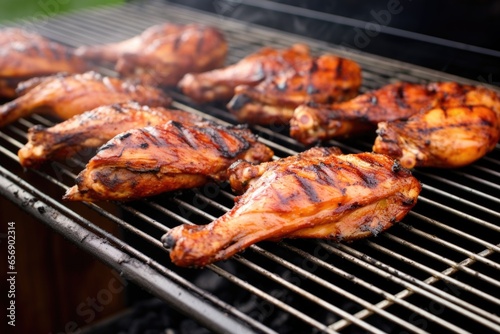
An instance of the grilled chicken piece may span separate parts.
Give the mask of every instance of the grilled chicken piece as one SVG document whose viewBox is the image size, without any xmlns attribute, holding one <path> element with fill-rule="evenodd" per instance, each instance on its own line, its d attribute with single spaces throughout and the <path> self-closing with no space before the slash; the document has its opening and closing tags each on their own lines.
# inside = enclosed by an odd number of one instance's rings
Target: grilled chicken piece
<svg viewBox="0 0 500 334">
<path fill-rule="evenodd" d="M 94 149 L 104 144 L 118 134 L 132 129 L 163 124 L 171 120 L 187 124 L 192 124 L 202 121 L 202 117 L 185 111 L 166 109 L 162 107 L 153 107 L 143 106 L 136 103 L 126 103 L 103 106 L 73 117 L 68 120 L 49 128 L 37 125 L 28 130 L 28 143 L 18 151 L 18 155 L 21 166 L 28 168 L 34 168 L 49 160 L 59 160 L 68 159 L 78 152 L 88 155 L 92 154 Z"/>
<path fill-rule="evenodd" d="M 159 194 L 164 192 L 201 186 L 212 180 L 225 181 L 227 168 L 235 161 L 241 159 L 256 163 L 270 160 L 274 154 L 268 147 L 258 142 L 253 134 L 245 127 L 225 127 L 208 122 L 200 123 L 193 126 L 185 126 L 173 120 L 163 125 L 131 130 L 118 135 L 100 148 L 96 156 L 92 158 L 76 180 L 77 185 L 68 190 L 64 199 L 89 201 L 102 200 L 129 200 Z"/>
<path fill-rule="evenodd" d="M 402 219 L 416 203 L 421 187 L 418 181 L 405 169 L 400 168 L 397 162 L 384 155 L 369 153 L 342 155 L 336 149 L 332 150 L 313 148 L 305 153 L 273 162 L 265 163 L 261 166 L 251 166 L 244 163 L 234 164 L 229 171 L 232 185 L 235 182 L 232 175 L 246 175 L 244 183 L 237 182 L 237 188 L 244 184 L 243 189 L 248 188 L 242 196 L 236 198 L 236 204 L 231 210 L 208 225 L 203 226 L 183 225 L 175 227 L 162 237 L 163 245 L 170 249 L 170 259 L 178 266 L 204 266 L 213 262 L 226 259 L 254 243 L 264 240 L 276 240 L 301 237 L 314 238 L 326 238 L 338 241 L 356 239 L 378 234 Z"/>
<path fill-rule="evenodd" d="M 436 91 L 430 89 L 425 85 L 399 82 L 387 85 L 380 89 L 368 92 L 358 96 L 348 101 L 326 105 L 302 105 L 296 108 L 290 123 L 290 135 L 302 143 L 307 145 L 335 137 L 344 136 L 363 132 L 367 130 L 376 128 L 377 122 L 401 119 L 405 119 L 418 112 L 432 107 L 436 102 Z"/>
<path fill-rule="evenodd" d="M 155 43 L 158 39 L 169 36 L 173 34 L 178 34 L 181 30 L 181 26 L 167 23 L 152 26 L 145 30 L 141 34 L 119 42 L 99 45 L 82 46 L 76 49 L 76 54 L 82 57 L 90 60 L 98 64 L 103 64 L 110 63 L 114 64 L 126 53 L 139 53 L 150 44 Z"/>
<path fill-rule="evenodd" d="M 323 55 L 317 58 L 313 57 L 301 58 L 282 64 L 282 69 L 265 78 L 262 82 L 255 86 L 242 85 L 235 87 L 235 95 L 229 103 L 228 108 L 240 122 L 268 125 L 275 124 L 288 124 L 297 106 L 308 103 L 323 104 L 342 101 L 350 99 L 357 95 L 361 82 L 361 70 L 358 64 L 354 61 L 332 55 Z"/>
<path fill-rule="evenodd" d="M 275 75 L 294 62 L 307 61 L 310 57 L 308 46 L 301 44 L 297 44 L 287 49 L 275 49 L 268 47 L 263 48 L 236 63 L 220 69 L 199 73 L 189 73 L 184 76 L 178 85 L 182 92 L 198 103 L 204 103 L 216 101 L 221 101 L 228 102 L 234 95 L 234 89 L 240 85 L 255 86 L 269 76 Z"/>
<path fill-rule="evenodd" d="M 122 76 L 137 80 L 144 84 L 166 86 L 175 86 L 185 73 L 207 71 L 223 65 L 227 54 L 228 46 L 221 32 L 215 28 L 197 24 L 181 25 L 166 23 L 148 28 L 141 34 L 130 39 L 117 43 L 102 45 L 81 47 L 77 50 L 77 54 L 98 62 L 102 61 L 116 63 L 116 69 Z"/>
<path fill-rule="evenodd" d="M 290 136 L 307 145 L 331 138 L 359 133 L 371 128 L 375 129 L 377 124 L 384 121 L 405 120 L 417 113 L 426 111 L 439 106 L 450 107 L 466 105 L 477 94 L 485 94 L 486 90 L 482 88 L 450 82 L 445 82 L 426 84 L 419 84 L 401 82 L 387 85 L 380 89 L 368 92 L 348 101 L 327 106 L 312 106 L 302 105 L 296 108 L 290 123 Z"/>
<path fill-rule="evenodd" d="M 99 106 L 123 102 L 132 101 L 151 106 L 168 106 L 172 100 L 160 90 L 152 87 L 137 85 L 115 78 L 102 76 L 94 72 L 87 72 L 83 74 L 69 75 L 56 75 L 43 78 L 35 78 L 21 85 L 22 95 L 0 107 L 0 127 L 33 113 L 47 113 L 62 119 L 67 119 L 73 116 L 95 108 Z"/>
<path fill-rule="evenodd" d="M 374 152 L 384 153 L 400 160 L 402 166 L 406 168 L 421 167 L 455 168 L 465 166 L 479 159 L 495 148 L 496 144 L 500 138 L 498 115 L 490 108 L 482 106 L 466 107 L 436 108 L 413 116 L 406 121 L 381 122 L 378 126 L 377 135 L 373 148 Z"/>
<path fill-rule="evenodd" d="M 0 98 L 7 98 L 11 99 L 16 97 L 16 88 L 19 82 L 24 81 L 33 77 L 51 75 L 59 72 L 74 73 L 84 72 L 88 67 L 84 60 L 79 57 L 75 56 L 73 49 L 49 40 L 37 34 L 29 32 L 16 28 L 7 28 L 0 30 Z"/>
<path fill-rule="evenodd" d="M 375 152 L 384 153 L 400 160 L 402 165 L 407 168 L 420 167 L 429 167 L 452 168 L 464 166 L 476 161 L 494 148 L 500 137 L 500 96 L 493 91 L 483 87 L 463 86 L 458 84 L 448 83 L 439 85 L 440 88 L 444 88 L 447 97 L 433 108 L 416 114 L 405 121 L 382 122 L 378 124 L 377 136 L 373 148 Z M 457 98 L 448 98 L 454 94 Z"/>
</svg>

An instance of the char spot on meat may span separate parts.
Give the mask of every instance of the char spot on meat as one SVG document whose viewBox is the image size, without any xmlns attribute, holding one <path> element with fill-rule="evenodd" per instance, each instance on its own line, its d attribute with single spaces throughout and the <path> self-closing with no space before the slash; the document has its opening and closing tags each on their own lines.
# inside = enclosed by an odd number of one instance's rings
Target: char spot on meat
<svg viewBox="0 0 500 334">
<path fill-rule="evenodd" d="M 410 198 L 405 198 L 402 202 L 403 205 L 412 206 L 414 205 L 414 199 Z"/>
<path fill-rule="evenodd" d="M 401 170 L 401 166 L 399 161 L 397 160 L 395 160 L 391 168 L 392 172 L 397 173 Z"/>
<path fill-rule="evenodd" d="M 402 108 L 409 108 L 409 106 L 406 102 L 406 98 L 404 92 L 404 88 L 406 87 L 402 85 L 398 87 L 396 93 L 396 99 L 395 99 L 398 106 Z"/>
<path fill-rule="evenodd" d="M 168 249 L 170 249 L 174 248 L 177 240 L 168 233 L 164 235 L 163 235 L 161 239 L 161 241 L 164 247 Z"/>
<path fill-rule="evenodd" d="M 118 139 L 121 140 L 125 139 L 131 136 L 131 133 L 129 132 L 122 134 L 118 136 Z"/>
<path fill-rule="evenodd" d="M 116 146 L 114 143 L 109 143 L 107 144 L 106 144 L 102 146 L 98 149 L 98 152 L 106 150 L 112 148 Z"/>
</svg>

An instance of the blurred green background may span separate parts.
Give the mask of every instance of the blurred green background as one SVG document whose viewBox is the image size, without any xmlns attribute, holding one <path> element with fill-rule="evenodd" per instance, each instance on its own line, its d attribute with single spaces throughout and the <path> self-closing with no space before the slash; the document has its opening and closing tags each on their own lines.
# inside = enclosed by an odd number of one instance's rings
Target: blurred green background
<svg viewBox="0 0 500 334">
<path fill-rule="evenodd" d="M 95 6 L 124 3 L 124 0 L 0 0 L 0 22 L 5 23 L 9 21 L 27 19 L 42 19 L 62 13 Z"/>
</svg>

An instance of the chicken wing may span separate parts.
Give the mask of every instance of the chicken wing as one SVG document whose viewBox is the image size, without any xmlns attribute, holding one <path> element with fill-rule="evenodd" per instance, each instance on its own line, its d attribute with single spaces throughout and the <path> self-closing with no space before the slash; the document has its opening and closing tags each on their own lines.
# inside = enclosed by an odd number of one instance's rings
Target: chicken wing
<svg viewBox="0 0 500 334">
<path fill-rule="evenodd" d="M 63 122 L 48 128 L 38 125 L 29 129 L 27 144 L 19 150 L 18 155 L 20 163 L 23 167 L 34 168 L 49 160 L 63 160 L 71 157 L 76 153 L 82 151 L 90 154 L 92 150 L 104 144 L 115 136 L 130 129 L 159 125 L 172 120 L 183 123 L 185 125 L 203 121 L 202 117 L 185 111 L 166 109 L 162 107 L 153 107 L 143 106 L 136 103 L 127 102 L 100 107 L 75 116 Z"/>
<path fill-rule="evenodd" d="M 67 75 L 56 75 L 43 78 L 35 78 L 21 85 L 22 95 L 0 107 L 0 127 L 33 113 L 47 113 L 62 119 L 67 119 L 73 116 L 95 108 L 99 106 L 123 102 L 132 101 L 151 106 L 168 106 L 172 100 L 160 90 L 152 87 L 137 85 L 115 78 L 102 76 L 94 72 L 87 72 L 83 74 Z"/>
<path fill-rule="evenodd" d="M 335 137 L 345 136 L 376 128 L 377 123 L 385 121 L 404 120 L 415 114 L 440 106 L 446 107 L 463 106 L 475 99 L 476 95 L 490 96 L 486 89 L 452 82 L 441 82 L 426 84 L 421 84 L 398 82 L 361 95 L 349 101 L 332 104 L 328 106 L 312 106 L 302 105 L 296 108 L 290 123 L 290 136 L 307 145 Z"/>
<path fill-rule="evenodd" d="M 397 162 L 384 155 L 372 153 L 364 153 L 347 155 L 339 154 L 338 150 L 332 150 L 330 155 L 326 149 L 312 149 L 304 154 L 264 164 L 261 168 L 242 163 L 233 165 L 228 174 L 247 174 L 248 190 L 241 196 L 236 198 L 235 206 L 225 214 L 206 226 L 182 225 L 174 228 L 162 237 L 163 245 L 170 249 L 170 259 L 178 266 L 204 266 L 213 262 L 226 259 L 254 243 L 264 240 L 276 240 L 299 237 L 332 239 L 336 241 L 356 239 L 379 233 L 402 219 L 416 203 L 421 187 L 418 181 L 405 169 L 400 168 Z"/>
<path fill-rule="evenodd" d="M 63 199 L 88 201 L 103 200 L 127 200 L 159 194 L 164 192 L 201 186 L 212 180 L 219 181 L 225 180 L 227 168 L 236 160 L 241 159 L 256 163 L 270 160 L 274 154 L 268 147 L 258 142 L 253 134 L 245 127 L 225 127 L 207 122 L 192 126 L 185 126 L 173 120 L 163 125 L 131 130 L 118 135 L 100 148 L 96 156 L 92 158 L 76 180 L 77 185 L 69 189 Z"/>
<path fill-rule="evenodd" d="M 307 103 L 324 104 L 347 100 L 357 95 L 361 82 L 361 70 L 358 64 L 351 60 L 331 55 L 324 55 L 317 57 L 311 57 L 281 64 L 281 70 L 268 76 L 256 86 L 242 85 L 236 87 L 234 96 L 228 105 L 228 109 L 233 113 L 240 122 L 269 125 L 274 124 L 288 124 L 297 106 Z"/>
<path fill-rule="evenodd" d="M 89 65 L 82 59 L 74 54 L 73 49 L 47 39 L 40 35 L 22 30 L 18 28 L 7 28 L 0 30 L 0 98 L 6 98 L 11 99 L 16 97 L 16 88 L 19 82 L 24 81 L 33 77 L 49 75 L 61 72 L 72 73 L 77 73 L 85 71 Z"/>
<path fill-rule="evenodd" d="M 144 84 L 164 86 L 175 86 L 185 73 L 207 71 L 223 65 L 227 54 L 228 46 L 221 32 L 215 28 L 198 24 L 180 25 L 167 23 L 150 27 L 141 34 L 125 41 L 112 44 L 82 47 L 77 50 L 77 54 L 95 61 L 112 62 L 116 64 L 116 70 L 124 77 L 136 80 Z"/>
<path fill-rule="evenodd" d="M 275 49 L 268 47 L 263 48 L 252 54 L 247 56 L 236 63 L 220 69 L 199 73 L 189 73 L 184 76 L 178 85 L 182 92 L 198 103 L 204 103 L 216 101 L 221 101 L 228 102 L 234 95 L 234 90 L 237 86 L 242 85 L 252 86 L 256 85 L 270 75 L 275 75 L 290 63 L 305 61 L 310 58 L 310 54 L 308 46 L 301 44 L 297 44 L 287 49 Z"/>
</svg>

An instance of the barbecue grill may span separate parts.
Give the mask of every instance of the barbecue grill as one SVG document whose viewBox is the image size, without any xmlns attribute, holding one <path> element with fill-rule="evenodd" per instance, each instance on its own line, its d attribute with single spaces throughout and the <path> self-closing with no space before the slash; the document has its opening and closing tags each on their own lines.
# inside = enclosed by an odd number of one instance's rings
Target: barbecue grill
<svg viewBox="0 0 500 334">
<path fill-rule="evenodd" d="M 500 146 L 476 163 L 456 170 L 416 169 L 413 173 L 424 185 L 418 203 L 403 221 L 378 236 L 350 243 L 336 243 L 325 240 L 285 240 L 279 243 L 261 242 L 229 260 L 200 269 L 182 269 L 173 265 L 160 241 L 161 235 L 180 224 L 207 224 L 233 206 L 234 197 L 227 185 L 209 184 L 202 188 L 167 194 L 127 203 L 65 203 L 60 199 L 90 157 L 88 151 L 62 163 L 52 163 L 39 170 L 23 170 L 18 163 L 17 151 L 26 141 L 28 128 L 36 124 L 53 125 L 55 120 L 34 114 L 0 130 L 0 193 L 29 213 L 136 284 L 214 332 L 246 333 L 261 332 L 393 333 L 466 332 L 500 332 L 500 274 L 500 197 Z M 42 35 L 71 46 L 111 42 L 136 35 L 151 25 L 168 21 L 178 23 L 197 22 L 216 26 L 224 32 L 230 46 L 228 63 L 232 63 L 266 45 L 285 48 L 296 42 L 308 43 L 315 54 L 330 52 L 356 60 L 363 68 L 363 91 L 401 80 L 415 82 L 451 80 L 466 83 L 478 83 L 471 80 L 351 50 L 314 39 L 253 25 L 177 5 L 154 0 L 114 7 L 95 9 L 57 17 L 33 25 Z M 252 126 L 252 130 L 259 135 L 259 140 L 272 148 L 278 158 L 301 152 L 306 148 L 290 138 L 285 127 Z M 172 90 L 173 107 L 195 113 L 224 124 L 236 124 L 235 118 L 220 105 L 196 105 L 176 90 Z M 326 142 L 341 148 L 346 154 L 371 150 L 374 134 L 363 137 Z M 108 231 L 102 222 L 112 222 L 120 227 L 120 233 Z M 100 68 L 103 73 L 113 75 L 112 69 Z"/>
</svg>

